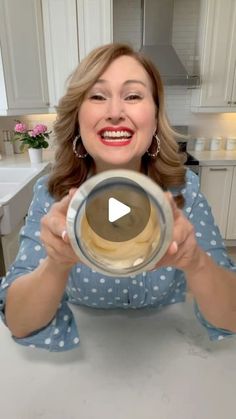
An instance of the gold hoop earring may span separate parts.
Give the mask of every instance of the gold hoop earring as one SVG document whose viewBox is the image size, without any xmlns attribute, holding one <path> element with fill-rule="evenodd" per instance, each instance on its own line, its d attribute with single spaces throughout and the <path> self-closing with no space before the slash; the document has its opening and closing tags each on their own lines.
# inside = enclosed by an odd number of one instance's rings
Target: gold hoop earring
<svg viewBox="0 0 236 419">
<path fill-rule="evenodd" d="M 80 134 L 76 136 L 73 141 L 73 151 L 77 158 L 83 159 L 87 157 L 88 155 L 88 153 L 87 152 L 83 154 L 78 153 L 77 148 L 78 148 L 78 141 L 80 142 L 79 146 L 82 146 L 83 148 L 83 144 L 82 143 Z"/>
<path fill-rule="evenodd" d="M 147 151 L 147 155 L 152 158 L 156 158 L 160 151 L 160 140 L 158 136 L 156 135 L 158 134 L 154 134 L 153 139 L 155 139 L 156 145 L 156 149 L 154 153 L 151 152 L 151 150 L 153 147 L 153 141 L 150 147 Z"/>
</svg>

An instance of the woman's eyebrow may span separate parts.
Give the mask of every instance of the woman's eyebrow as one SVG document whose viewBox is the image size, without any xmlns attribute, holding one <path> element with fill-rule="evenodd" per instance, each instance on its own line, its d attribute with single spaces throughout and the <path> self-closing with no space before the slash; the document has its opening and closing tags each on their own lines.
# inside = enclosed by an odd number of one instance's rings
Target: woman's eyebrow
<svg viewBox="0 0 236 419">
<path fill-rule="evenodd" d="M 131 80 L 126 80 L 124 83 L 125 86 L 127 84 L 138 83 L 144 86 L 145 87 L 147 87 L 145 83 L 143 81 L 135 79 L 129 79 Z"/>
<path fill-rule="evenodd" d="M 144 87 L 148 87 L 147 86 L 143 81 L 135 79 L 128 79 L 130 80 L 126 80 L 123 84 L 125 85 L 129 84 L 138 83 L 144 86 Z M 107 83 L 107 80 L 103 79 L 98 79 L 95 84 L 99 83 L 104 84 L 102 83 Z"/>
</svg>

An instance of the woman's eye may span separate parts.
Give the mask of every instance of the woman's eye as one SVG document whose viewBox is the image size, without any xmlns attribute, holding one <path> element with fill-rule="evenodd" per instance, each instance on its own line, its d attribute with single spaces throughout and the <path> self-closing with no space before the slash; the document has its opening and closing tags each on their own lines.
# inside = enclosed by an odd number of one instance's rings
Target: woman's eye
<svg viewBox="0 0 236 419">
<path fill-rule="evenodd" d="M 97 101 L 101 101 L 105 100 L 105 97 L 102 95 L 98 94 L 94 94 L 90 96 L 90 99 L 93 100 Z"/>
<path fill-rule="evenodd" d="M 141 100 L 141 96 L 137 94 L 129 94 L 125 99 L 129 101 L 134 101 Z"/>
</svg>

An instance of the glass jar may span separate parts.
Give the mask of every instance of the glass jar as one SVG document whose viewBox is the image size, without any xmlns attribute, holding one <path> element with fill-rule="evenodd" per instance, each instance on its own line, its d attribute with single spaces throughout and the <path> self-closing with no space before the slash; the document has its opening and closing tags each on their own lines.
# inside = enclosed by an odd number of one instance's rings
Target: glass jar
<svg viewBox="0 0 236 419">
<path fill-rule="evenodd" d="M 213 137 L 210 141 L 210 150 L 212 151 L 216 151 L 221 149 L 222 142 L 222 138 L 220 137 Z"/>
<path fill-rule="evenodd" d="M 236 136 L 234 137 L 230 137 L 226 138 L 226 150 L 231 151 L 232 151 L 236 150 Z"/>
<path fill-rule="evenodd" d="M 104 172 L 91 177 L 80 186 L 71 200 L 67 213 L 67 231 L 72 246 L 80 261 L 96 271 L 111 276 L 118 276 L 123 277 L 137 274 L 144 271 L 153 269 L 159 260 L 163 257 L 171 242 L 173 225 L 172 209 L 167 198 L 162 190 L 156 183 L 146 176 L 134 171 L 117 169 Z"/>
<path fill-rule="evenodd" d="M 196 137 L 194 148 L 195 151 L 203 151 L 205 149 L 206 139 L 203 137 L 198 137 L 197 139 Z"/>
</svg>

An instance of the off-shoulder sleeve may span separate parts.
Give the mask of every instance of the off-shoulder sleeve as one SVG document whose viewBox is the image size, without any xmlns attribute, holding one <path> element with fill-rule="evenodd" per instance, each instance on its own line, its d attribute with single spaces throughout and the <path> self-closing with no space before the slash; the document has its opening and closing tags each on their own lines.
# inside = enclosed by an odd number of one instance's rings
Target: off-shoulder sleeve
<svg viewBox="0 0 236 419">
<path fill-rule="evenodd" d="M 45 250 L 40 240 L 40 219 L 48 212 L 53 202 L 53 198 L 48 194 L 46 186 L 47 177 L 43 177 L 36 182 L 34 189 L 34 195 L 27 216 L 25 226 L 21 229 L 20 236 L 20 245 L 18 254 L 14 262 L 9 269 L 5 277 L 1 278 L 0 291 L 0 316 L 6 325 L 4 312 L 7 290 L 16 279 L 18 277 L 26 274 L 34 270 L 43 260 L 46 256 Z M 14 340 L 22 345 L 43 348 L 52 351 L 60 351 L 75 348 L 79 343 L 79 338 L 76 324 L 72 313 L 67 303 L 67 295 L 65 293 L 54 317 L 50 323 L 45 327 L 24 338 L 17 338 L 13 336 Z"/>
<path fill-rule="evenodd" d="M 227 253 L 226 248 L 218 227 L 215 223 L 211 209 L 205 197 L 200 191 L 198 177 L 192 172 L 188 171 L 186 189 L 185 193 L 186 203 L 184 211 L 187 216 L 195 228 L 195 233 L 198 244 L 218 265 L 235 273 L 235 282 L 236 280 L 236 265 L 230 258 Z M 220 329 L 209 323 L 204 317 L 195 301 L 194 306 L 194 310 L 197 318 L 206 329 L 211 340 L 220 340 L 227 337 L 236 335 L 235 333 L 224 329 Z"/>
</svg>

